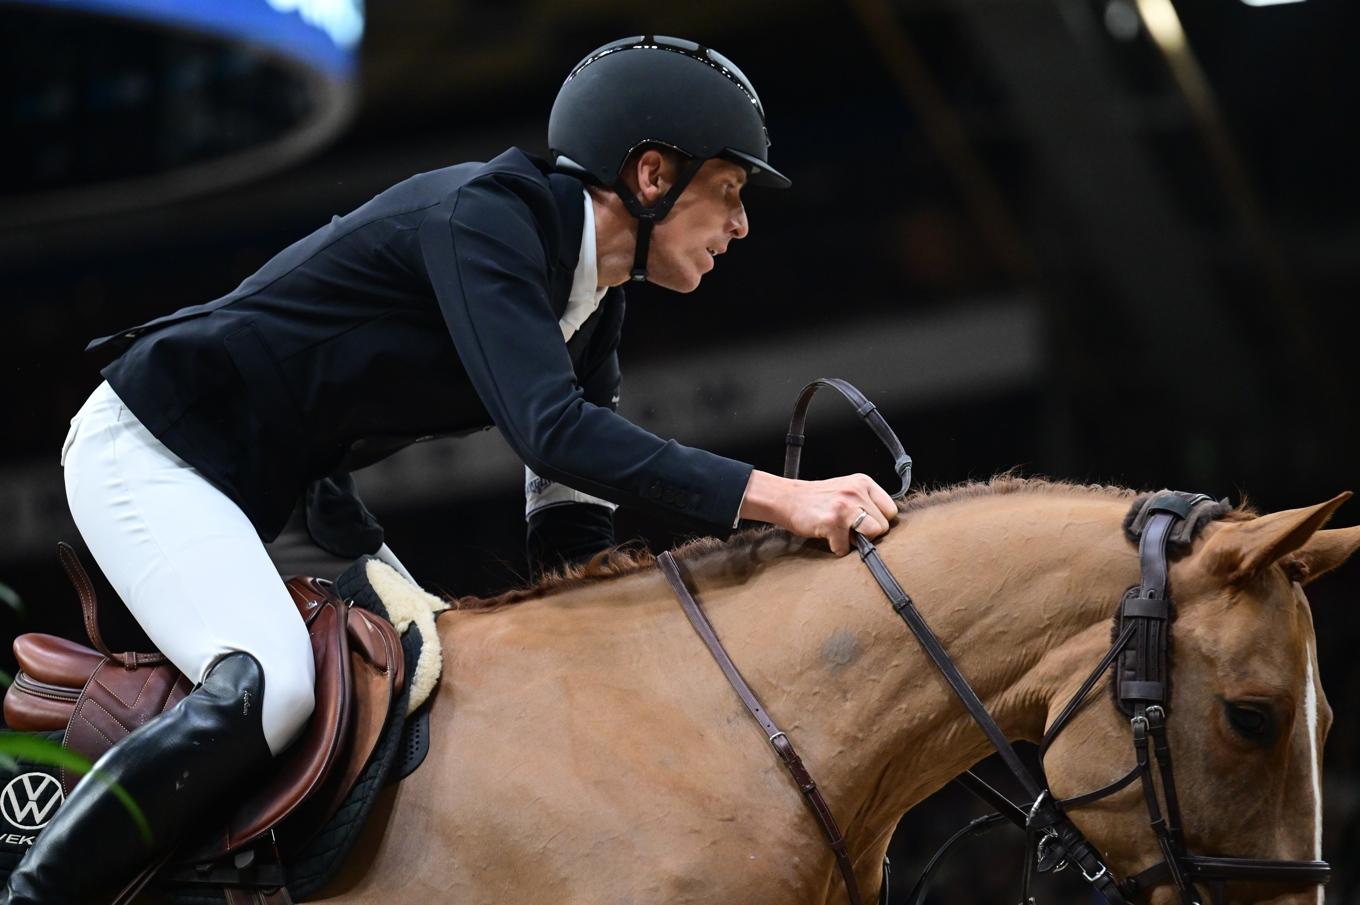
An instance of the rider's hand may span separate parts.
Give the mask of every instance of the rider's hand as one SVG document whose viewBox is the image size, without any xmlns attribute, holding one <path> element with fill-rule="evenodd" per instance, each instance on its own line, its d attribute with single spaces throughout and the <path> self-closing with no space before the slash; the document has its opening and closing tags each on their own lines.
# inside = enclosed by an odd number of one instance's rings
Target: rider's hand
<svg viewBox="0 0 1360 905">
<path fill-rule="evenodd" d="M 806 481 L 783 478 L 757 470 L 752 473 L 740 511 L 741 517 L 772 523 L 800 536 L 826 538 L 833 553 L 839 556 L 850 552 L 850 528 L 858 521 L 856 529 L 870 539 L 882 534 L 897 513 L 896 505 L 888 493 L 869 477 L 859 474 L 819 481 Z"/>
</svg>

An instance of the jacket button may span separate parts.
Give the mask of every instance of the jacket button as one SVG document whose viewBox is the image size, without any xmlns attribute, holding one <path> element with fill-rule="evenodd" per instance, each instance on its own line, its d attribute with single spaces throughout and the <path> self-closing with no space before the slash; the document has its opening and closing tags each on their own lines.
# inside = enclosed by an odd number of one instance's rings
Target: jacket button
<svg viewBox="0 0 1360 905">
<path fill-rule="evenodd" d="M 653 481 L 648 487 L 645 493 L 645 497 L 655 500 L 661 499 L 662 493 L 661 483 L 658 481 Z"/>
</svg>

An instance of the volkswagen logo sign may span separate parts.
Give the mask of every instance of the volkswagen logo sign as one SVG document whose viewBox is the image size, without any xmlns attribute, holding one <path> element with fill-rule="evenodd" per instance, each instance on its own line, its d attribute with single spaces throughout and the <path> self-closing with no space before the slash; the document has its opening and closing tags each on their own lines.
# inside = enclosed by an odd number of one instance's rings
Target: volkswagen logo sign
<svg viewBox="0 0 1360 905">
<path fill-rule="evenodd" d="M 0 795 L 0 815 L 15 828 L 30 831 L 42 829 L 48 824 L 64 800 L 64 794 L 60 782 L 53 776 L 40 772 L 31 772 L 17 776 L 6 785 Z"/>
</svg>

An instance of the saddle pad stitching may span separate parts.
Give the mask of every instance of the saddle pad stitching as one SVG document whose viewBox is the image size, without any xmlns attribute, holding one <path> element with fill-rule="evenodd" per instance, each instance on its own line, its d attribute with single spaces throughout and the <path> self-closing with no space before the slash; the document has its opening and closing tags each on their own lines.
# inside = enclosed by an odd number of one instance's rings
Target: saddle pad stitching
<svg viewBox="0 0 1360 905">
<path fill-rule="evenodd" d="M 80 705 L 79 700 L 73 711 L 72 717 L 68 722 L 62 736 L 61 747 L 65 749 L 71 750 L 73 731 L 75 727 L 75 717 L 80 715 Z M 60 777 L 64 789 L 75 785 L 69 782 L 70 776 L 67 768 L 62 766 L 60 770 Z M 93 679 L 94 672 L 82 688 L 81 696 L 84 697 L 89 685 L 89 681 Z M 101 658 L 99 666 L 109 662 L 109 658 L 105 656 Z"/>
<path fill-rule="evenodd" d="M 82 721 L 104 739 L 112 746 L 117 745 L 116 741 L 112 739 L 97 726 L 90 721 L 84 714 L 82 709 L 80 716 Z M 126 730 L 126 726 L 122 728 Z"/>
<path fill-rule="evenodd" d="M 135 710 L 137 704 L 146 690 L 154 676 L 157 670 L 153 668 L 149 671 L 143 685 L 132 703 L 127 702 L 100 680 L 95 678 L 95 684 L 97 684 L 129 710 Z"/>
<path fill-rule="evenodd" d="M 84 716 L 84 710 L 86 705 L 92 705 L 98 707 L 105 713 L 119 726 L 124 729 L 125 733 L 131 733 L 133 728 L 126 725 L 120 718 L 107 708 L 102 705 L 95 699 L 89 698 L 83 702 L 81 709 L 81 718 L 98 731 L 98 728 Z"/>
<path fill-rule="evenodd" d="M 172 685 L 170 691 L 166 696 L 160 708 L 159 713 L 163 714 L 171 708 L 171 700 L 173 699 L 176 686 Z"/>
</svg>

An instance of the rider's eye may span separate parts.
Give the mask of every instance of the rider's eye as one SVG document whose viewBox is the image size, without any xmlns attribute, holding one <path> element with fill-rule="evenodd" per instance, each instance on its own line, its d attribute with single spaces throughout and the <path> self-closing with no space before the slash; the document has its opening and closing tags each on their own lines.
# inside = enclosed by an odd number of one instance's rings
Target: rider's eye
<svg viewBox="0 0 1360 905">
<path fill-rule="evenodd" d="M 1228 721 L 1234 730 L 1248 740 L 1263 744 L 1268 743 L 1273 739 L 1275 732 L 1274 721 L 1271 712 L 1259 705 L 1224 702 Z"/>
</svg>

